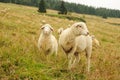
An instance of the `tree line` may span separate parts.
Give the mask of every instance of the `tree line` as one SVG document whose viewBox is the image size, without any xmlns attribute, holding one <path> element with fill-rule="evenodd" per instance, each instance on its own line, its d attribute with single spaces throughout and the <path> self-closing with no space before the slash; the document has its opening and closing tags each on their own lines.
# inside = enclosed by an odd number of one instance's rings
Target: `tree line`
<svg viewBox="0 0 120 80">
<path fill-rule="evenodd" d="M 111 9 L 101 8 L 95 8 L 93 7 L 80 4 L 72 3 L 64 2 L 64 5 L 63 6 L 65 7 L 66 11 L 79 13 L 83 14 L 87 14 L 101 16 L 104 18 L 111 17 L 116 17 L 120 18 L 120 10 Z M 0 0 L 0 2 L 12 3 L 26 5 L 39 7 L 40 3 L 41 0 Z M 42 0 L 45 2 L 45 6 L 47 9 L 62 10 L 62 4 L 60 4 L 64 1 L 58 0 Z M 64 12 L 65 15 L 67 12 Z"/>
</svg>

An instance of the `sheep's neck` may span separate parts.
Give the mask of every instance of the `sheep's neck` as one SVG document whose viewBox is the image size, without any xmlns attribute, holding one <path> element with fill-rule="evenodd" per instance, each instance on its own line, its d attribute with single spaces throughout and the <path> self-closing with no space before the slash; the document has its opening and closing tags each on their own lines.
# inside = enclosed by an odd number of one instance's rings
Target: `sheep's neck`
<svg viewBox="0 0 120 80">
<path fill-rule="evenodd" d="M 75 34 L 70 34 L 73 33 L 71 29 L 69 33 L 68 32 L 68 36 L 69 40 L 68 38 L 69 42 L 73 42 L 74 41 L 76 37 Z"/>
</svg>

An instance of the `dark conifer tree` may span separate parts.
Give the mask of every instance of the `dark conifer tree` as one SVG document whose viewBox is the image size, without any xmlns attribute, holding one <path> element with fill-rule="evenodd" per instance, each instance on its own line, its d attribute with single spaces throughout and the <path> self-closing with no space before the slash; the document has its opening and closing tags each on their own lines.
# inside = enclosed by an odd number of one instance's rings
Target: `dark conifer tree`
<svg viewBox="0 0 120 80">
<path fill-rule="evenodd" d="M 44 0 L 41 0 L 39 4 L 39 7 L 38 12 L 46 13 L 46 8 Z"/>
<path fill-rule="evenodd" d="M 67 10 L 64 4 L 64 1 L 63 2 L 62 0 L 61 5 L 59 10 L 61 10 L 57 13 L 62 14 L 67 14 Z"/>
</svg>

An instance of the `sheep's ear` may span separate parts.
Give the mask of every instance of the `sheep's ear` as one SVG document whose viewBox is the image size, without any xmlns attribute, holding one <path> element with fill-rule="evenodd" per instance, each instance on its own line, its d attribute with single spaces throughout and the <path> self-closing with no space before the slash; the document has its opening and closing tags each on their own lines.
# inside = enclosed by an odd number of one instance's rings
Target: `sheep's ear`
<svg viewBox="0 0 120 80">
<path fill-rule="evenodd" d="M 95 35 L 91 35 L 91 36 L 94 40 L 95 36 Z"/>
<path fill-rule="evenodd" d="M 54 30 L 51 26 L 51 29 L 50 27 L 51 31 L 55 31 Z"/>
<path fill-rule="evenodd" d="M 44 27 L 43 25 L 40 29 L 42 29 L 40 30 L 44 29 Z"/>
</svg>

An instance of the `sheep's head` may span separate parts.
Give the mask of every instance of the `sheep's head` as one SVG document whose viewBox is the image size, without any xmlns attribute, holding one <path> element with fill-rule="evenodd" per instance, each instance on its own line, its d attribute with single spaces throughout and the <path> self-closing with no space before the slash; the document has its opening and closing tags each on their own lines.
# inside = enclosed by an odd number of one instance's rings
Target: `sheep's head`
<svg viewBox="0 0 120 80">
<path fill-rule="evenodd" d="M 91 35 L 92 41 L 94 46 L 99 47 L 100 47 L 100 43 L 99 42 L 96 38 L 95 35 Z"/>
<path fill-rule="evenodd" d="M 59 28 L 58 31 L 59 36 L 60 35 L 64 29 L 63 28 Z"/>
<path fill-rule="evenodd" d="M 41 29 L 43 33 L 43 34 L 48 35 L 52 33 L 53 29 L 51 26 L 52 25 L 46 24 L 42 26 Z"/>
<path fill-rule="evenodd" d="M 78 23 L 74 23 L 71 27 L 71 29 L 72 29 L 74 34 L 78 36 L 81 35 L 86 35 L 86 37 L 89 33 L 89 32 L 85 23 L 83 22 L 76 22 Z"/>
</svg>

